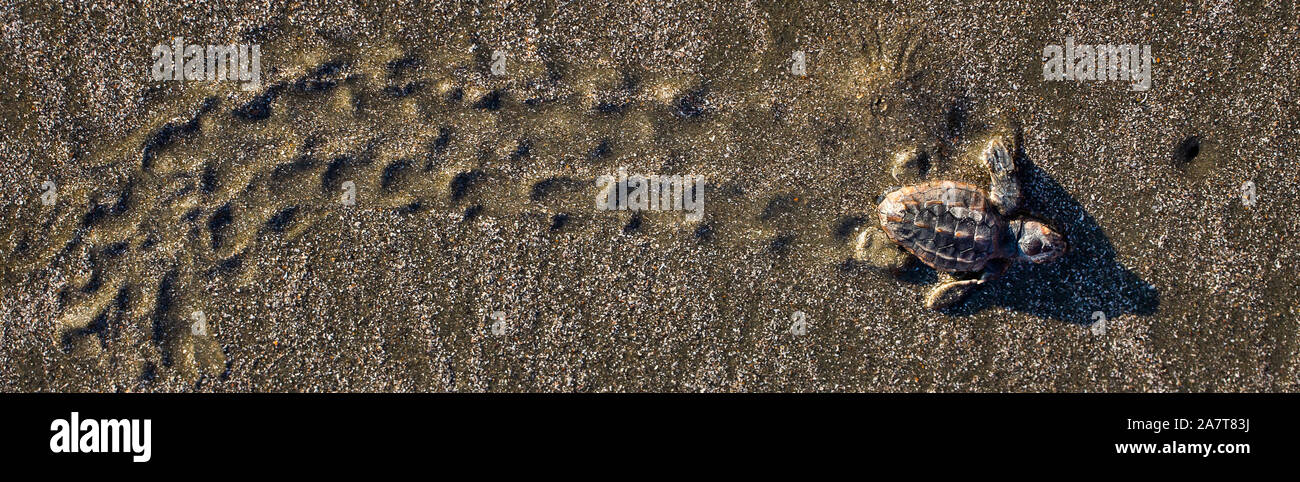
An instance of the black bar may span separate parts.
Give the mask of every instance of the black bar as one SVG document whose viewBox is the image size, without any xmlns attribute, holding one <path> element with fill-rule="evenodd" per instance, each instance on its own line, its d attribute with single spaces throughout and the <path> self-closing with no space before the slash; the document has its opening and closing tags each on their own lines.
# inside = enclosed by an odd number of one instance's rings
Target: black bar
<svg viewBox="0 0 1300 482">
<path fill-rule="evenodd" d="M 765 395 L 594 395 L 162 394 L 96 395 L 84 394 L 11 394 L 0 397 L 0 407 L 14 418 L 5 435 L 4 463 L 42 466 L 105 465 L 135 470 L 200 465 L 217 460 L 262 463 L 343 466 L 381 463 L 390 466 L 530 459 L 542 462 L 596 457 L 636 465 L 667 457 L 707 463 L 722 450 L 754 454 L 771 463 L 932 463 L 936 460 L 988 463 L 1097 463 L 1167 467 L 1281 464 L 1296 453 L 1296 395 L 1132 394 L 1088 395 L 1033 394 Z M 150 419 L 150 461 L 135 464 L 130 453 L 93 454 L 51 453 L 52 420 L 68 419 L 75 410 L 81 419 Z M 1249 444 L 1249 454 L 1116 454 L 1116 443 L 1174 443 Z M 1249 419 L 1249 431 L 1215 427 L 1172 428 L 1177 419 L 1188 419 L 1196 426 L 1206 419 Z M 1130 421 L 1170 421 L 1172 426 L 1159 432 L 1130 427 Z"/>
</svg>

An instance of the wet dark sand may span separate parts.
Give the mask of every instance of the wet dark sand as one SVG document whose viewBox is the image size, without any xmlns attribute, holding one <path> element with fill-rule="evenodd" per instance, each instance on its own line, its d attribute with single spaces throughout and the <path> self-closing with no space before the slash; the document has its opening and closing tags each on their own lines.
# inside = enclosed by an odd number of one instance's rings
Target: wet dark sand
<svg viewBox="0 0 1300 482">
<path fill-rule="evenodd" d="M 251 9 L 29 6 L 0 8 L 0 156 L 0 260 L 0 391 L 1296 391 L 1300 386 L 1296 224 L 1300 14 L 1287 2 L 1203 9 L 1124 2 L 1109 6 L 992 2 L 973 6 L 632 4 L 612 7 L 583 1 L 453 7 L 399 4 Z M 850 261 L 852 239 L 872 218 L 876 196 L 896 182 L 887 173 L 895 151 L 922 145 L 934 154 L 929 177 L 987 182 L 973 155 L 999 130 L 1018 134 L 1030 210 L 1060 225 L 1074 247 L 1056 266 L 1020 266 L 954 309 L 935 314 L 920 305 L 937 276 L 924 266 L 890 274 Z M 1151 90 L 1134 93 L 1125 83 L 1042 81 L 1042 48 L 1069 35 L 1078 43 L 1149 43 L 1156 59 Z M 264 88 L 246 93 L 234 82 L 152 82 L 150 48 L 177 35 L 199 44 L 260 43 Z M 696 224 L 677 212 L 601 212 L 594 209 L 595 178 L 622 167 L 633 173 L 698 174 L 708 179 L 704 219 Z M 1257 205 L 1244 207 L 1238 188 L 1248 179 L 1257 185 Z M 790 75 L 795 50 L 807 52 L 807 77 Z M 492 75 L 492 50 L 507 51 L 506 76 Z M 55 205 L 40 202 L 46 179 L 58 185 Z M 806 315 L 807 334 L 790 333 L 795 311 Z M 356 190 L 354 207 L 339 202 L 348 182 Z M 194 334 L 197 311 L 207 330 Z"/>
</svg>

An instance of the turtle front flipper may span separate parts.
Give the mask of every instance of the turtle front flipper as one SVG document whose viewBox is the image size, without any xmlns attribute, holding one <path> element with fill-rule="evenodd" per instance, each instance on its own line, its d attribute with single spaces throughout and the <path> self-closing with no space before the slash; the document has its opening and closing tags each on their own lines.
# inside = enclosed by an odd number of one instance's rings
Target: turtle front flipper
<svg viewBox="0 0 1300 482">
<path fill-rule="evenodd" d="M 1003 216 L 1010 217 L 1021 207 L 1022 195 L 1018 177 L 1018 171 L 1009 142 L 1005 136 L 999 135 L 989 142 L 982 154 L 983 159 L 989 171 L 991 178 L 989 197 L 990 202 L 997 206 Z"/>
<path fill-rule="evenodd" d="M 925 301 L 925 305 L 928 309 L 935 310 L 941 310 L 952 306 L 962 301 L 977 289 L 982 283 L 980 279 L 971 279 L 967 280 L 955 280 L 943 282 L 931 290 Z"/>
</svg>

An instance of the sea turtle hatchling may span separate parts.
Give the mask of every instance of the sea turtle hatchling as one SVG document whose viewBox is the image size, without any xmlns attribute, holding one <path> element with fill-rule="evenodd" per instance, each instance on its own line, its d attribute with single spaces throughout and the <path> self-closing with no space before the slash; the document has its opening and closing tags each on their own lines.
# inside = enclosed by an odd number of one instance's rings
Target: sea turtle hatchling
<svg viewBox="0 0 1300 482">
<path fill-rule="evenodd" d="M 907 258 L 895 247 L 900 247 L 941 273 L 943 280 L 927 297 L 925 303 L 928 308 L 939 309 L 958 303 L 976 288 L 1002 275 L 1013 261 L 1049 263 L 1061 257 L 1067 251 L 1067 243 L 1060 232 L 1035 219 L 1016 216 L 1022 197 L 1016 174 L 1017 168 L 1006 141 L 1000 136 L 991 140 L 981 155 L 992 179 L 988 192 L 973 184 L 946 180 L 924 182 L 895 189 L 884 194 L 877 209 L 881 226 L 867 228 L 858 237 L 854 258 L 896 268 Z M 914 165 L 918 152 L 912 151 L 901 155 L 895 163 L 895 178 L 899 173 L 898 166 Z M 951 274 L 983 272 L 977 279 L 957 279 Z"/>
</svg>

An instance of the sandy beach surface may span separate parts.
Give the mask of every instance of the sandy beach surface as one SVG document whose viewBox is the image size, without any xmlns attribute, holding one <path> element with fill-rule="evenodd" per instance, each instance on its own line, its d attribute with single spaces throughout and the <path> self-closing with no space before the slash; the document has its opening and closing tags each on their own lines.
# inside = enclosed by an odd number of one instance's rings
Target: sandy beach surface
<svg viewBox="0 0 1300 482">
<path fill-rule="evenodd" d="M 576 2 L 298 2 L 261 5 L 3 2 L 0 18 L 0 391 L 154 391 L 886 391 L 1300 391 L 1299 227 L 1294 214 L 1300 194 L 1300 13 L 1290 1 L 1180 3 L 1124 2 Z M 931 153 L 924 177 L 988 184 L 977 154 L 999 133 L 1016 141 L 1027 210 L 1065 231 L 1072 249 L 1055 265 L 1019 265 L 951 310 L 929 311 L 921 303 L 940 275 L 919 263 L 885 271 L 852 259 L 856 234 L 876 226 L 876 197 L 901 183 L 890 174 L 895 154 L 913 147 Z M 595 208 L 599 177 L 626 173 L 701 176 L 707 181 L 701 220 L 680 211 L 602 211 Z M 1134 90 L 1128 81 L 1044 80 L 1044 48 L 1067 44 L 1129 44 L 1151 48 L 1150 89 Z M 155 49 L 182 44 L 257 46 L 261 82 L 154 80 Z"/>
</svg>

